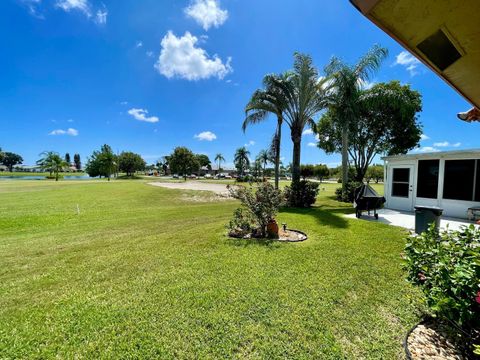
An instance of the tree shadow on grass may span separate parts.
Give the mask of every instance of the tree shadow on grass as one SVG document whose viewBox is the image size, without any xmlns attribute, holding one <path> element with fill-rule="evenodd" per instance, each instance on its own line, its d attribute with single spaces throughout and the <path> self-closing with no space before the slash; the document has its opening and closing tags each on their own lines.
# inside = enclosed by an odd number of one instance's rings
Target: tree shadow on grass
<svg viewBox="0 0 480 360">
<path fill-rule="evenodd" d="M 308 208 L 282 208 L 279 213 L 292 214 L 296 214 L 309 216 L 314 218 L 320 225 L 327 226 L 335 228 L 347 228 L 349 225 L 348 221 L 343 215 L 352 213 L 352 209 L 347 207 L 329 207 L 321 205 L 316 207 Z"/>
</svg>

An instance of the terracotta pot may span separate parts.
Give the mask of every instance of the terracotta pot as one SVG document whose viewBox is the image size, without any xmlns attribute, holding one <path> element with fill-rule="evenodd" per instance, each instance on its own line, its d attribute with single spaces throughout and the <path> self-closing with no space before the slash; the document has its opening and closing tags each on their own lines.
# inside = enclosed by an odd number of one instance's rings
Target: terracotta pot
<svg viewBox="0 0 480 360">
<path fill-rule="evenodd" d="M 279 229 L 278 223 L 277 223 L 275 219 L 271 219 L 267 225 L 267 233 L 269 237 L 278 237 Z"/>
</svg>

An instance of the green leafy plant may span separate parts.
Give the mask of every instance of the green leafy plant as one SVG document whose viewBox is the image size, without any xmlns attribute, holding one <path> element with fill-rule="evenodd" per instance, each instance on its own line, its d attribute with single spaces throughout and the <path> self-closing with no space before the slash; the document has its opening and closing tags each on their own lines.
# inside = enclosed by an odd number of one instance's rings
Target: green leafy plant
<svg viewBox="0 0 480 360">
<path fill-rule="evenodd" d="M 304 180 L 294 183 L 290 186 L 285 187 L 284 192 L 284 197 L 286 205 L 292 207 L 305 207 L 303 208 L 311 207 L 315 203 L 319 190 L 319 183 L 312 182 Z"/>
<path fill-rule="evenodd" d="M 231 195 L 240 200 L 242 204 L 242 208 L 246 213 L 235 211 L 233 221 L 236 222 L 235 215 L 242 215 L 241 221 L 246 220 L 253 219 L 253 223 L 257 232 L 259 237 L 265 237 L 267 225 L 269 221 L 274 219 L 278 211 L 281 204 L 281 192 L 268 183 L 266 182 L 258 185 L 258 187 L 251 187 L 247 188 L 243 186 L 239 186 L 235 188 L 230 189 Z"/>
<path fill-rule="evenodd" d="M 227 225 L 228 230 L 230 236 L 238 237 L 242 237 L 252 232 L 254 225 L 254 220 L 250 212 L 243 208 L 238 208 L 234 210 L 233 217 Z"/>
<path fill-rule="evenodd" d="M 350 181 L 345 188 L 345 190 L 342 188 L 337 188 L 335 191 L 335 196 L 338 201 L 344 202 L 348 202 L 353 203 L 354 199 L 354 193 L 355 189 L 362 185 L 363 185 L 363 183 L 355 181 Z"/>
<path fill-rule="evenodd" d="M 434 313 L 448 319 L 456 324 L 473 337 L 480 329 L 480 229 L 473 226 L 465 227 L 458 231 L 451 231 L 447 230 L 439 233 L 433 226 L 420 235 L 409 237 L 405 248 L 405 266 L 408 273 L 408 280 L 413 284 L 420 287 L 425 295 L 427 304 Z"/>
</svg>

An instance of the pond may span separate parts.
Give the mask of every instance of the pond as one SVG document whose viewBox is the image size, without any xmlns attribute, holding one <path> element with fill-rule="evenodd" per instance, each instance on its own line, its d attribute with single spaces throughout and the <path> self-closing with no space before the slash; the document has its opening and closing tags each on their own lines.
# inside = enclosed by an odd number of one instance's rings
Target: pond
<svg viewBox="0 0 480 360">
<path fill-rule="evenodd" d="M 24 176 L 0 176 L 0 181 L 3 180 L 44 180 L 46 179 L 44 175 L 26 175 Z M 81 180 L 94 179 L 87 175 L 65 175 L 62 180 Z"/>
</svg>

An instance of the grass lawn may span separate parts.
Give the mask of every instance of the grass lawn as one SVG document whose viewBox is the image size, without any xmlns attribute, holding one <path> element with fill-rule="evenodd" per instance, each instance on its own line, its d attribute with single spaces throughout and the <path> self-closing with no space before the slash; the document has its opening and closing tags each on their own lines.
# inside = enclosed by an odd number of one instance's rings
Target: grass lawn
<svg viewBox="0 0 480 360">
<path fill-rule="evenodd" d="M 0 187 L 0 358 L 199 358 L 242 358 L 387 359 L 404 358 L 401 343 L 406 331 L 418 320 L 419 293 L 405 282 L 400 260 L 405 234 L 400 229 L 377 223 L 344 218 L 342 214 L 352 211 L 350 205 L 339 204 L 331 198 L 336 184 L 326 184 L 315 208 L 308 210 L 286 210 L 279 213 L 278 220 L 308 233 L 309 239 L 302 243 L 270 243 L 227 239 L 224 226 L 237 204 L 236 200 L 209 202 L 210 196 L 206 194 L 194 196 L 192 192 L 149 186 L 143 181 L 2 181 Z"/>
<path fill-rule="evenodd" d="M 49 172 L 16 172 L 0 171 L 0 177 L 14 177 L 35 176 L 45 176 L 49 175 Z M 83 172 L 63 172 L 59 173 L 62 176 L 82 176 L 87 175 Z"/>
</svg>

